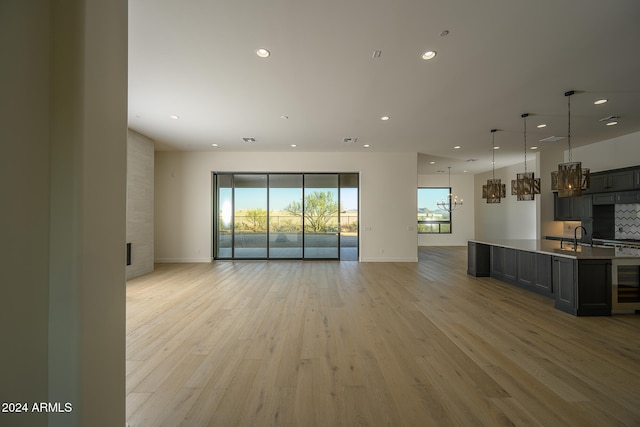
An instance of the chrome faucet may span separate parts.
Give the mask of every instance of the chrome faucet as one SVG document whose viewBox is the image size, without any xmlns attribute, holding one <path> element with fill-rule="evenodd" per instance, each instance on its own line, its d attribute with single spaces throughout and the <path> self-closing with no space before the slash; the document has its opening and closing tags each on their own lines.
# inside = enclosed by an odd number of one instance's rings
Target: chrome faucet
<svg viewBox="0 0 640 427">
<path fill-rule="evenodd" d="M 577 231 L 578 229 L 582 229 L 582 236 L 583 236 L 587 235 L 587 231 L 585 227 L 580 225 L 574 228 L 574 251 L 577 251 L 578 242 L 577 241 Z"/>
</svg>

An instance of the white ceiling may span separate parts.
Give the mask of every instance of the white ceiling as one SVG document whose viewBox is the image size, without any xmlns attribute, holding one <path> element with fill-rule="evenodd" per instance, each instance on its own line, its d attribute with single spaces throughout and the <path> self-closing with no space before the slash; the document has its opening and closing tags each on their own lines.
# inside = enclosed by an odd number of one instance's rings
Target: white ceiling
<svg viewBox="0 0 640 427">
<path fill-rule="evenodd" d="M 529 113 L 527 142 L 543 150 L 551 144 L 566 145 L 567 141 L 538 143 L 539 138 L 567 135 L 567 90 L 577 91 L 571 99 L 571 145 L 578 146 L 640 131 L 640 2 L 636 0 L 542 0 L 530 1 L 498 0 L 273 0 L 208 1 L 204 0 L 129 0 L 129 127 L 157 141 L 156 150 L 298 152 L 397 151 L 422 153 L 420 173 L 429 173 L 452 166 L 452 173 L 476 173 L 491 169 L 491 128 L 500 129 L 496 134 L 496 168 L 523 161 L 523 113 Z M 611 115 L 621 116 L 618 126 L 606 126 L 598 119 Z M 438 51 L 435 59 L 425 62 L 420 55 L 429 48 Z M 254 52 L 261 47 L 271 50 L 271 57 L 262 60 Z M 597 106 L 592 101 L 606 97 L 610 102 Z M 355 144 L 343 143 L 345 137 L 359 138 Z M 255 143 L 243 143 L 242 137 L 255 137 Z M 542 130 L 534 126 L 543 122 L 549 125 Z M 372 57 L 375 50 L 382 51 L 379 58 Z"/>
</svg>

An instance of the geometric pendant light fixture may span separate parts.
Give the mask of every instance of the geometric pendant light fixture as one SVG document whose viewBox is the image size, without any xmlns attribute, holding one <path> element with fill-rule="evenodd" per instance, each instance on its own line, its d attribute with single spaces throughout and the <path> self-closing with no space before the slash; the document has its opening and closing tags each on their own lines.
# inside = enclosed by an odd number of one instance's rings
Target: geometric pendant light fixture
<svg viewBox="0 0 640 427">
<path fill-rule="evenodd" d="M 524 120 L 524 173 L 517 173 L 517 179 L 511 181 L 511 194 L 516 195 L 518 201 L 533 201 L 536 194 L 540 194 L 540 178 L 534 178 L 534 172 L 527 172 L 527 147 L 526 118 L 530 115 L 526 113 L 521 115 Z"/>
<path fill-rule="evenodd" d="M 571 139 L 571 96 L 576 92 L 570 91 L 564 93 L 568 100 L 568 162 L 559 164 L 558 170 L 551 173 L 552 185 L 551 183 L 552 191 L 557 191 L 559 197 L 576 197 L 582 195 L 582 190 L 588 189 L 590 184 L 590 170 L 582 168 L 581 162 L 572 162 Z"/>
<path fill-rule="evenodd" d="M 495 133 L 498 129 L 492 129 L 492 175 L 492 179 L 487 179 L 487 184 L 482 186 L 482 198 L 486 198 L 486 203 L 500 203 L 502 198 L 506 197 L 506 185 L 501 183 L 501 179 L 495 179 L 495 152 L 496 148 L 495 143 Z"/>
</svg>

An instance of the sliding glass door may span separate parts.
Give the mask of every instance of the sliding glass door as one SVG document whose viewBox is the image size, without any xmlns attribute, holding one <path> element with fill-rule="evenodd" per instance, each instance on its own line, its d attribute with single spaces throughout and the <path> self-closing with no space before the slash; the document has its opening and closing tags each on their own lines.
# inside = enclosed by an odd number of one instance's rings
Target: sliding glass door
<svg viewBox="0 0 640 427">
<path fill-rule="evenodd" d="M 269 178 L 269 258 L 277 258 L 284 259 L 289 258 L 298 259 L 303 257 L 303 227 L 302 212 L 303 178 L 302 174 L 271 174 Z"/>
<path fill-rule="evenodd" d="M 335 259 L 358 260 L 358 174 L 315 173 L 311 174 L 293 173 L 269 174 L 247 173 L 214 173 L 214 234 L 213 239 L 215 259 Z"/>
<path fill-rule="evenodd" d="M 339 259 L 339 217 L 338 174 L 310 174 L 304 176 L 304 258 L 313 259 Z"/>
</svg>

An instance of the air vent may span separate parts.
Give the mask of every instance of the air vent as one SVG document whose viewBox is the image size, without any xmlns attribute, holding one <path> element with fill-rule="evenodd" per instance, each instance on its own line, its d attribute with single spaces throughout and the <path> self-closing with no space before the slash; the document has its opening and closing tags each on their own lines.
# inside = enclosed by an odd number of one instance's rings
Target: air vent
<svg viewBox="0 0 640 427">
<path fill-rule="evenodd" d="M 246 143 L 254 143 L 256 141 L 255 138 L 251 137 L 243 137 L 242 140 Z"/>
<path fill-rule="evenodd" d="M 540 140 L 538 141 L 540 142 L 555 142 L 566 138 L 562 136 L 551 136 Z"/>
<path fill-rule="evenodd" d="M 353 143 L 357 142 L 358 138 L 344 138 L 343 141 L 345 143 Z"/>
<path fill-rule="evenodd" d="M 372 57 L 373 58 L 380 58 L 381 54 L 381 51 L 379 50 L 377 50 L 373 52 Z"/>
<path fill-rule="evenodd" d="M 479 159 L 475 159 L 471 158 L 472 159 L 467 159 L 466 162 L 474 162 L 478 160 Z"/>
</svg>

